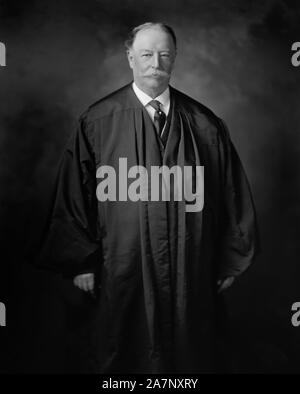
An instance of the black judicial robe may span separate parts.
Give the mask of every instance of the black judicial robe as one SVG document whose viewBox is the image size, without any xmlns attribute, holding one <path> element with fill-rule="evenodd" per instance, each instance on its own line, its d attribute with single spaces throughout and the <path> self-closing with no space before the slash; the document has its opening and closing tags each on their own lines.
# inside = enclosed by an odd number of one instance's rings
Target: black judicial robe
<svg viewBox="0 0 300 394">
<path fill-rule="evenodd" d="M 102 373 L 159 372 L 213 372 L 213 360 L 218 297 L 216 293 L 217 278 L 239 275 L 248 268 L 258 251 L 258 242 L 255 209 L 247 178 L 224 123 L 211 110 L 170 86 L 171 102 L 167 144 L 163 146 L 145 109 L 135 95 L 131 83 L 92 105 L 80 118 L 76 131 L 72 134 L 61 161 L 49 229 L 39 257 L 39 264 L 68 276 L 86 272 L 97 272 L 101 286 L 96 310 L 97 322 L 92 331 L 93 371 Z M 119 158 L 127 158 L 127 166 L 143 165 L 149 172 L 152 165 L 204 166 L 204 209 L 198 212 L 185 212 L 185 201 L 97 201 L 96 188 L 101 179 L 95 178 L 98 166 L 108 165 L 118 169 Z"/>
</svg>

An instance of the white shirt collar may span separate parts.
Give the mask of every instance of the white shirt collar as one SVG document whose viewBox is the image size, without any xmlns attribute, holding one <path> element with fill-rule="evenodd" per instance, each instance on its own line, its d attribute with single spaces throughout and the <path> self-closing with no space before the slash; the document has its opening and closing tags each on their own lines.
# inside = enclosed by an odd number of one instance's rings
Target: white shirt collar
<svg viewBox="0 0 300 394">
<path fill-rule="evenodd" d="M 162 105 L 165 110 L 167 113 L 170 105 L 170 93 L 169 86 L 166 88 L 164 92 L 155 98 L 154 99 L 148 95 L 144 92 L 133 82 L 133 89 L 137 97 L 144 106 L 148 105 L 150 101 L 155 100 L 153 99 L 158 100 Z"/>
</svg>

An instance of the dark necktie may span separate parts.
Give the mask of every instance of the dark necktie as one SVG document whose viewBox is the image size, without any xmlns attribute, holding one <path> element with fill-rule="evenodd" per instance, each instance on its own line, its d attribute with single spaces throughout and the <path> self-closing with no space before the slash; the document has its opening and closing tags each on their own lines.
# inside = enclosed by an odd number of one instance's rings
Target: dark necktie
<svg viewBox="0 0 300 394">
<path fill-rule="evenodd" d="M 164 127 L 166 121 L 166 117 L 165 113 L 161 110 L 161 103 L 157 100 L 153 100 L 148 103 L 155 109 L 154 120 L 154 124 L 157 132 L 160 137 L 161 137 L 162 131 Z"/>
</svg>

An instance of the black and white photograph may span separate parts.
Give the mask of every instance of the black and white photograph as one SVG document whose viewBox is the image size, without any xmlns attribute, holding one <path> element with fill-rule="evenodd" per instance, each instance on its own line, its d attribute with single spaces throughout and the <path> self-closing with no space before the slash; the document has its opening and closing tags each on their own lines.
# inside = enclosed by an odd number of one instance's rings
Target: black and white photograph
<svg viewBox="0 0 300 394">
<path fill-rule="evenodd" d="M 97 375 L 102 389 L 182 388 L 197 390 L 203 375 L 300 374 L 300 179 L 300 3 L 292 0 L 174 0 L 149 1 L 145 0 L 92 0 L 30 1 L 0 0 L 0 231 L 1 247 L 0 290 L 0 375 Z M 138 384 L 133 376 L 144 376 L 145 383 Z M 131 377 L 127 382 L 118 380 L 119 375 Z"/>
</svg>

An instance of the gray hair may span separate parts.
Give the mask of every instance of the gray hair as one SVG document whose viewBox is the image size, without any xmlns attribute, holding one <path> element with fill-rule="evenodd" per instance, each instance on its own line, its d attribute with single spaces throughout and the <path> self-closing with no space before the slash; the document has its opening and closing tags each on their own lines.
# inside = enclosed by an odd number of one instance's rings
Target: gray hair
<svg viewBox="0 0 300 394">
<path fill-rule="evenodd" d="M 158 27 L 162 30 L 170 35 L 173 41 L 176 50 L 177 45 L 177 41 L 175 33 L 173 29 L 169 26 L 163 23 L 157 22 L 159 23 L 149 22 L 148 22 L 133 28 L 130 32 L 126 41 L 125 42 L 125 46 L 127 50 L 131 49 L 137 34 L 139 31 L 147 29 L 153 27 Z"/>
</svg>

